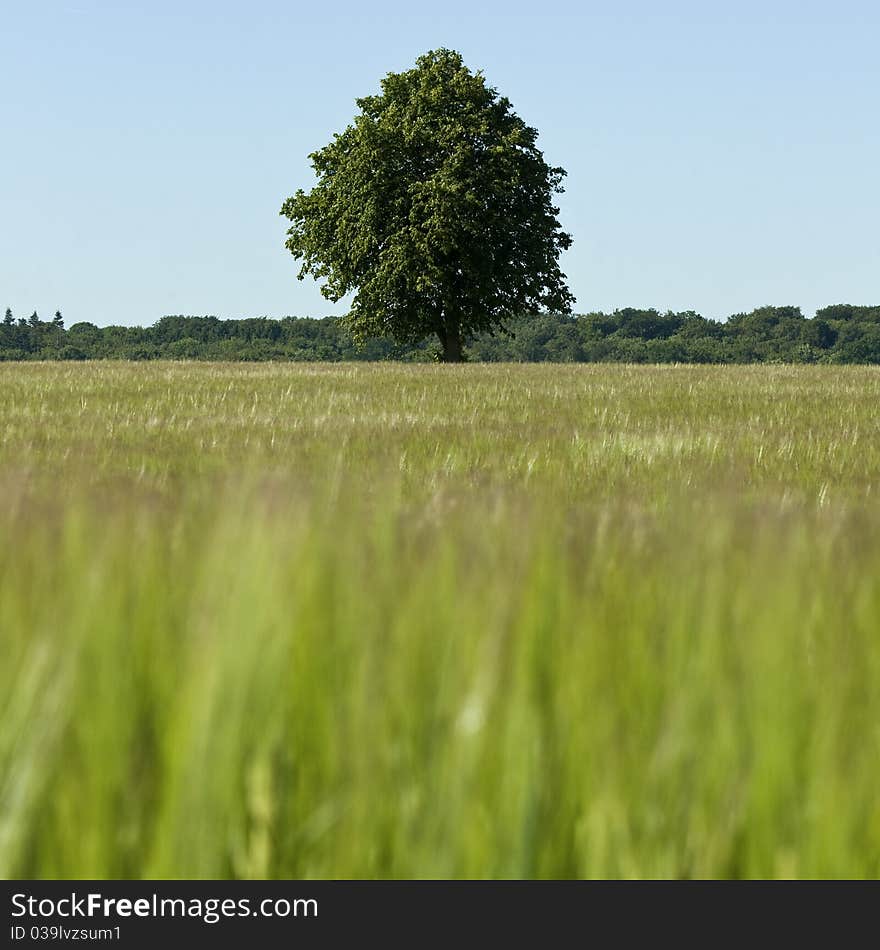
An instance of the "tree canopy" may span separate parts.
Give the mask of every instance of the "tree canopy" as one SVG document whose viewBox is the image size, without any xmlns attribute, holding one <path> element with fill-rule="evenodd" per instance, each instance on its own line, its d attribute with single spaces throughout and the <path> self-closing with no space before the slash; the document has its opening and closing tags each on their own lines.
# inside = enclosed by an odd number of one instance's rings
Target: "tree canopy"
<svg viewBox="0 0 880 950">
<path fill-rule="evenodd" d="M 381 81 L 381 94 L 357 99 L 360 114 L 331 143 L 309 156 L 319 181 L 308 194 L 301 189 L 283 203 L 281 214 L 292 220 L 285 245 L 302 264 L 298 278 L 310 275 L 322 281 L 322 295 L 335 302 L 352 292 L 355 296 L 346 322 L 357 340 L 388 334 L 400 343 L 414 343 L 434 333 L 440 341 L 442 360 L 461 361 L 464 345 L 477 334 L 497 328 L 516 315 L 542 310 L 569 313 L 573 299 L 559 266 L 559 253 L 571 245 L 571 237 L 561 229 L 552 197 L 562 191 L 563 168 L 549 167 L 536 144 L 538 133 L 513 112 L 510 101 L 487 84 L 481 72 L 471 72 L 456 51 L 442 49 L 425 54 L 406 72 L 389 74 Z"/>
</svg>

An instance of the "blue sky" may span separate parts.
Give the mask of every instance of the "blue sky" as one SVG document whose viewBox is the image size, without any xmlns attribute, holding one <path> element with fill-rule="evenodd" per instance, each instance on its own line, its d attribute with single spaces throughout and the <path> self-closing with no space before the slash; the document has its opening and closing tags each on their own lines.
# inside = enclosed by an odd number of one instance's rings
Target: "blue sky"
<svg viewBox="0 0 880 950">
<path fill-rule="evenodd" d="M 285 220 L 277 216 L 282 199 L 313 181 L 307 155 L 347 124 L 355 113 L 354 98 L 374 92 L 386 71 L 406 69 L 427 49 L 456 48 L 537 128 L 547 160 L 569 171 L 560 217 L 576 243 L 562 258 L 580 312 L 627 306 L 692 309 L 714 318 L 765 304 L 800 304 L 808 315 L 828 302 L 880 303 L 880 6 L 875 0 L 695 2 L 448 2 L 431 6 L 402 2 L 300 4 L 296 2 L 17 2 L 1 0 L 2 81 L 0 91 L 0 307 L 47 318 L 60 306 L 68 322 L 148 324 L 169 313 L 236 315 L 324 315 L 345 310 L 322 299 L 313 281 L 297 282 L 295 263 L 283 247 Z"/>
</svg>

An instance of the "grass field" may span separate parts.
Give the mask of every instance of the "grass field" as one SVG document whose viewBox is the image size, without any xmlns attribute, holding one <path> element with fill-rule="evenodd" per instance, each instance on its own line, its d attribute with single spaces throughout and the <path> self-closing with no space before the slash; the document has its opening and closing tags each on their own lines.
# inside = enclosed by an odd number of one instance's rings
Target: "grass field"
<svg viewBox="0 0 880 950">
<path fill-rule="evenodd" d="M 0 877 L 629 877 L 880 876 L 880 368 L 728 367 L 108 364 L 2 364 L 0 375 Z"/>
</svg>

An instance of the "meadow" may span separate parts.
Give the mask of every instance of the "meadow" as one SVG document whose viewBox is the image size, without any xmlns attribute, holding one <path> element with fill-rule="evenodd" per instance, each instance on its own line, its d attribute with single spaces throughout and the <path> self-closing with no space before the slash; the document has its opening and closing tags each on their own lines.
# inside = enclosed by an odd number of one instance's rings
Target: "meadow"
<svg viewBox="0 0 880 950">
<path fill-rule="evenodd" d="M 162 877 L 878 877 L 880 868 L 880 367 L 102 363 L 9 363 L 0 367 L 0 877 Z"/>
</svg>

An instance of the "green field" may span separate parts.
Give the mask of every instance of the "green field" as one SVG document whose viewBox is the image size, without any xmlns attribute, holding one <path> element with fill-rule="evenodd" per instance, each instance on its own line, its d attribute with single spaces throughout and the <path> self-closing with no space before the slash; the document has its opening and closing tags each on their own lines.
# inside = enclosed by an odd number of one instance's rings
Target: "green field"
<svg viewBox="0 0 880 950">
<path fill-rule="evenodd" d="M 0 877 L 880 877 L 880 369 L 868 367 L 699 367 L 33 363 L 0 366 Z"/>
</svg>

